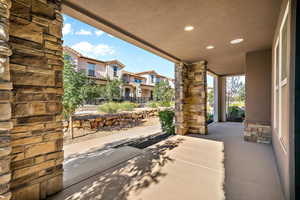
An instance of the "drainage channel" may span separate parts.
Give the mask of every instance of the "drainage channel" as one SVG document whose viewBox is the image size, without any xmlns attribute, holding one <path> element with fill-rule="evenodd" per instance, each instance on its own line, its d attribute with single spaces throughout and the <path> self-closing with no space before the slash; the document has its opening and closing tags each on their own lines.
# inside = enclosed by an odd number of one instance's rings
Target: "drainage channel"
<svg viewBox="0 0 300 200">
<path fill-rule="evenodd" d="M 118 148 L 126 146 L 128 146 L 140 149 L 144 149 L 166 139 L 167 138 L 172 136 L 171 134 L 165 133 L 159 133 L 157 134 L 156 134 L 146 137 L 135 139 L 131 141 L 129 141 L 125 143 L 119 144 L 121 145 L 114 146 L 114 148 Z"/>
</svg>

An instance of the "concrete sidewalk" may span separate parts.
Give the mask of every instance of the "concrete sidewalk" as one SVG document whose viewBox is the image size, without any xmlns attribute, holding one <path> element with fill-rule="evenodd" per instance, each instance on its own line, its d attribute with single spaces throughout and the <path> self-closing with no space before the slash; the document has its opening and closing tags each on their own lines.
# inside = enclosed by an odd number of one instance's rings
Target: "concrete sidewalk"
<svg viewBox="0 0 300 200">
<path fill-rule="evenodd" d="M 195 135 L 183 136 L 176 135 L 149 147 L 144 149 L 137 149 L 129 147 L 113 149 L 114 152 L 108 152 L 106 159 L 102 156 L 89 157 L 80 164 L 77 170 L 80 177 L 87 177 L 81 181 L 66 188 L 58 194 L 50 198 L 52 200 L 94 200 L 98 199 L 107 200 L 163 200 L 167 199 L 178 200 L 186 199 L 191 200 L 207 199 L 208 200 L 224 200 L 225 198 L 231 200 L 284 200 L 271 145 L 260 144 L 245 142 L 242 136 L 243 126 L 239 123 L 217 123 L 209 127 L 209 134 L 206 136 Z M 92 167 L 97 172 L 93 175 L 86 169 L 88 164 L 88 158 L 93 162 Z M 107 162 L 115 164 L 109 166 Z"/>
<path fill-rule="evenodd" d="M 142 150 L 132 150 L 122 149 L 122 154 L 129 151 L 134 152 L 136 156 L 126 161 L 107 169 L 103 170 L 99 173 L 69 187 L 50 199 L 53 200 L 61 200 L 65 199 L 74 200 L 94 200 L 98 199 L 109 200 L 151 200 L 155 199 L 160 200 L 166 199 L 179 200 L 185 199 L 194 200 L 205 199 L 216 200 L 220 200 L 224 199 L 223 183 L 224 179 L 223 154 L 223 144 L 219 142 L 183 136 L 173 136 L 164 141 Z M 86 163 L 82 166 L 78 164 L 78 168 L 86 168 Z M 104 162 L 110 162 L 112 155 Z"/>
<path fill-rule="evenodd" d="M 99 149 L 105 148 L 109 148 L 115 145 L 117 145 L 133 139 L 136 139 L 149 136 L 157 133 L 161 132 L 161 129 L 160 124 L 155 124 L 157 125 L 152 125 L 139 127 L 131 128 L 127 130 L 122 130 L 118 133 L 106 136 L 80 142 L 72 144 L 66 145 L 64 145 L 64 153 L 65 161 L 71 158 L 77 157 L 81 154 L 88 152 L 95 151 Z"/>
</svg>

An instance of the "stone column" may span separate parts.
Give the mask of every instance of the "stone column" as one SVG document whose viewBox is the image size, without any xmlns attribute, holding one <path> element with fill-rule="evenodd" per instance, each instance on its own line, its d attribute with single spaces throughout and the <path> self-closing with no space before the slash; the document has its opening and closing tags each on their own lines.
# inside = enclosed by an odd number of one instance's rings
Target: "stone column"
<svg viewBox="0 0 300 200">
<path fill-rule="evenodd" d="M 48 196 L 61 190 L 62 188 L 63 139 L 62 126 L 62 97 L 63 93 L 62 82 L 63 56 L 62 58 L 62 23 L 63 19 L 60 13 L 60 9 L 61 4 L 60 0 L 13 0 L 11 9 L 9 30 L 10 38 L 9 43 L 12 49 L 12 55 L 10 58 L 10 72 L 13 85 L 12 115 L 13 127 L 10 134 L 12 151 L 11 170 L 12 176 L 11 185 L 12 199 L 19 200 L 27 200 L 44 199 Z"/>
<path fill-rule="evenodd" d="M 182 135 L 190 133 L 197 134 L 207 134 L 206 111 L 207 89 L 206 70 L 207 66 L 205 61 L 195 63 L 191 64 L 178 63 L 175 67 L 175 74 L 176 78 L 175 82 L 176 94 L 176 133 Z"/>
<path fill-rule="evenodd" d="M 6 200 L 11 199 L 10 185 L 11 173 L 10 165 L 11 161 L 11 141 L 10 132 L 13 126 L 11 118 L 11 113 L 12 91 L 12 86 L 9 68 L 9 57 L 11 53 L 8 42 L 9 38 L 8 30 L 9 26 L 9 10 L 11 6 L 11 0 L 1 0 L 0 3 L 0 59 L 0 142 L 0 185 L 1 183 L 0 192 L 0 199 Z"/>
<path fill-rule="evenodd" d="M 187 89 L 188 82 L 187 75 L 187 67 L 188 66 L 183 63 L 176 63 L 175 66 L 175 112 L 176 112 L 175 116 L 175 120 L 176 124 L 175 123 L 176 134 L 183 135 L 187 134 L 188 132 L 188 125 L 187 121 L 188 107 L 186 103 Z"/>
</svg>

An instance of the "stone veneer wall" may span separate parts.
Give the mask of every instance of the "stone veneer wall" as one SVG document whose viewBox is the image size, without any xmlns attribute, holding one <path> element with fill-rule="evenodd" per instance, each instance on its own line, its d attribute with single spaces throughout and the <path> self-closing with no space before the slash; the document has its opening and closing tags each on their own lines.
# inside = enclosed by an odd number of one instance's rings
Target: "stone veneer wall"
<svg viewBox="0 0 300 200">
<path fill-rule="evenodd" d="M 271 127 L 270 125 L 266 125 L 262 124 L 245 122 L 244 125 L 245 126 L 244 131 L 244 137 L 245 141 L 261 143 L 270 144 L 272 140 L 272 136 Z"/>
<path fill-rule="evenodd" d="M 9 21 L 9 44 L 11 47 L 12 53 L 9 66 L 13 87 L 11 101 L 12 111 L 11 115 L 13 127 L 10 133 L 12 151 L 11 156 L 11 174 L 10 189 L 12 193 L 12 199 L 21 200 L 26 200 L 45 199 L 47 195 L 55 193 L 62 189 L 63 138 L 61 116 L 62 108 L 61 99 L 63 94 L 62 81 L 63 58 L 62 55 L 62 25 L 63 19 L 60 13 L 60 9 L 61 4 L 60 0 L 12 0 Z M 8 104 L 6 111 L 10 110 Z M 9 111 L 6 116 L 9 117 L 10 113 Z"/>
<path fill-rule="evenodd" d="M 73 127 L 74 132 L 79 133 L 86 133 L 86 131 L 109 130 L 115 128 L 127 128 L 131 127 L 136 126 L 144 119 L 158 116 L 158 112 L 166 108 L 150 108 L 148 109 L 139 110 L 133 111 L 125 111 L 120 113 L 112 114 L 87 114 L 77 115 L 73 116 Z M 66 134 L 69 127 L 68 122 L 64 122 L 64 131 Z"/>
<path fill-rule="evenodd" d="M 175 66 L 175 86 L 176 94 L 175 92 L 176 100 L 175 110 L 176 112 L 176 134 L 184 135 L 189 133 L 198 134 L 207 134 L 206 111 L 207 88 L 206 75 L 207 66 L 206 61 L 203 61 L 192 64 L 177 63 Z"/>
<path fill-rule="evenodd" d="M 11 119 L 11 115 L 12 87 L 11 78 L 9 68 L 9 57 L 11 53 L 8 42 L 9 38 L 8 29 L 9 19 L 9 10 L 12 3 L 8 0 L 1 0 L 0 3 L 0 51 L 0 142 L 1 140 L 0 147 L 0 199 L 6 200 L 11 198 L 10 186 L 11 172 L 10 166 L 11 160 L 11 146 L 10 131 L 13 126 Z"/>
</svg>

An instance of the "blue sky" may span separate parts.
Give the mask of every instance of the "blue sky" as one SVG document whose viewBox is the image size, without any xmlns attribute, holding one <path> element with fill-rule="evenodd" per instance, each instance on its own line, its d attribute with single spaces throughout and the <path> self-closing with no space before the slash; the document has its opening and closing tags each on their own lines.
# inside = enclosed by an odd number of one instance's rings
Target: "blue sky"
<svg viewBox="0 0 300 200">
<path fill-rule="evenodd" d="M 102 31 L 91 26 L 64 14 L 64 20 L 63 35 L 64 45 L 70 46 L 84 55 L 93 58 L 105 61 L 110 60 L 116 59 L 120 61 L 127 66 L 126 67 L 125 70 L 132 72 L 138 72 L 150 70 L 154 70 L 160 74 L 169 77 L 174 78 L 174 63 L 171 62 L 154 54 L 133 45 L 116 37 L 110 35 Z M 212 77 L 208 77 L 208 85 L 212 87 L 213 82 Z"/>
<path fill-rule="evenodd" d="M 127 66 L 126 67 L 125 70 L 132 72 L 137 72 L 150 70 L 154 70 L 160 74 L 170 77 L 174 78 L 174 63 L 162 58 L 122 40 L 112 36 L 93 27 L 68 16 L 64 14 L 64 22 L 63 35 L 64 45 L 68 45 L 81 53 L 86 56 L 105 61 L 110 60 L 116 59 L 120 61 Z"/>
</svg>

